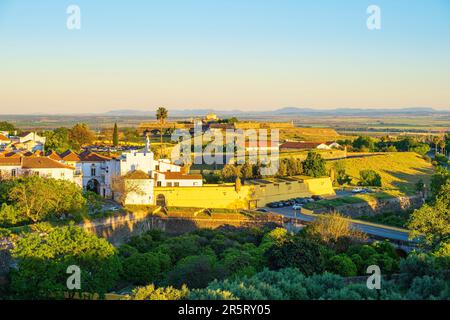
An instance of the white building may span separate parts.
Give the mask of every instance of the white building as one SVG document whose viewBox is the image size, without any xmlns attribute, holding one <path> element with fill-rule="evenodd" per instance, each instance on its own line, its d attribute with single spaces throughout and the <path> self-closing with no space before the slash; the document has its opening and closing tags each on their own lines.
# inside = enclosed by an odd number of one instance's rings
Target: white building
<svg viewBox="0 0 450 320">
<path fill-rule="evenodd" d="M 9 136 L 10 141 L 11 139 L 12 145 L 13 147 L 18 150 L 26 150 L 34 152 L 37 151 L 43 151 L 45 146 L 46 138 L 44 137 L 39 136 L 36 132 L 25 132 L 15 136 Z"/>
<path fill-rule="evenodd" d="M 105 156 L 103 156 L 94 152 L 84 152 L 79 155 L 81 167 L 82 181 L 82 185 L 84 189 L 94 192 L 105 198 L 112 198 L 112 182 L 113 176 L 118 175 L 116 164 L 115 160 Z"/>
<path fill-rule="evenodd" d="M 41 177 L 58 179 L 70 181 L 74 181 L 74 172 L 75 168 L 72 167 L 46 157 L 0 157 L 0 178 L 15 178 L 20 176 L 37 175 Z"/>
<path fill-rule="evenodd" d="M 156 172 L 155 177 L 157 187 L 199 187 L 203 185 L 203 180 L 202 175 L 198 174 L 186 174 L 179 172 Z"/>
<path fill-rule="evenodd" d="M 4 150 L 9 144 L 10 146 L 11 140 L 9 138 L 7 133 L 1 132 L 0 133 L 0 150 Z"/>
<path fill-rule="evenodd" d="M 155 204 L 153 191 L 155 186 L 164 187 L 199 187 L 203 185 L 202 175 L 193 175 L 183 172 L 182 167 L 171 163 L 169 159 L 155 160 L 154 155 L 150 148 L 150 143 L 148 139 L 144 150 L 124 152 L 117 158 L 107 157 L 91 151 L 85 151 L 79 154 L 69 150 L 61 154 L 51 151 L 44 156 L 42 152 L 11 152 L 0 155 L 0 176 L 11 178 L 29 174 L 58 179 L 63 179 L 77 183 L 82 188 L 96 193 L 105 198 L 112 198 L 126 204 Z"/>
</svg>

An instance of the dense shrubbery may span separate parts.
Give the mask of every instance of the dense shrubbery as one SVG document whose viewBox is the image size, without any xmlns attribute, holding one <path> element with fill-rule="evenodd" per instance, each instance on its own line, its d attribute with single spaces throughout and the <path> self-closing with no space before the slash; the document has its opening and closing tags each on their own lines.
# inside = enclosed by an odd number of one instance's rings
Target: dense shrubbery
<svg viewBox="0 0 450 320">
<path fill-rule="evenodd" d="M 188 298 L 194 300 L 240 299 L 245 300 L 262 300 L 266 299 L 283 300 L 370 300 L 380 299 L 385 300 L 396 299 L 449 299 L 450 282 L 448 278 L 428 276 L 413 276 L 410 287 L 402 287 L 394 280 L 383 282 L 382 290 L 369 290 L 365 283 L 346 284 L 341 276 L 328 273 L 307 277 L 296 269 L 283 269 L 278 271 L 265 270 L 252 277 L 245 277 L 233 280 L 215 281 L 209 284 L 207 288 L 190 291 Z"/>
<path fill-rule="evenodd" d="M 129 243 L 119 248 L 119 254 L 124 264 L 123 277 L 135 285 L 141 285 L 150 283 L 178 288 L 185 284 L 190 288 L 205 288 L 212 280 L 235 279 L 253 276 L 267 267 L 274 270 L 289 268 L 296 268 L 306 275 L 319 274 L 327 270 L 344 276 L 364 275 L 369 264 L 376 264 L 383 266 L 385 274 L 395 272 L 398 268 L 399 259 L 390 243 L 376 243 L 364 246 L 364 237 L 339 223 L 339 228 L 335 229 L 332 223 L 324 223 L 325 218 L 295 235 L 281 228 L 269 229 L 249 229 L 223 228 L 216 230 L 200 230 L 177 237 L 166 237 L 158 231 L 151 231 L 141 236 L 132 238 Z M 163 272 L 156 257 L 165 257 Z M 166 257 L 171 257 L 169 266 Z M 333 216 L 328 219 L 337 219 Z"/>
<path fill-rule="evenodd" d="M 382 185 L 382 180 L 380 174 L 373 170 L 363 170 L 361 171 L 360 172 L 360 178 L 359 185 L 364 186 L 376 186 L 381 187 Z"/>
<path fill-rule="evenodd" d="M 327 176 L 328 173 L 325 166 L 325 161 L 319 153 L 312 151 L 310 151 L 304 161 L 293 158 L 287 158 L 281 159 L 278 166 L 278 170 L 271 175 L 265 174 L 264 177 L 274 177 L 272 176 L 281 177 L 301 175 L 302 174 L 313 177 L 318 177 Z M 212 174 L 213 175 L 205 175 L 205 182 L 212 183 L 226 182 L 230 183 L 235 182 L 237 178 L 244 179 L 258 179 L 262 177 L 261 172 L 261 168 L 265 166 L 260 163 L 254 164 L 246 163 L 242 165 L 236 165 L 228 164 L 224 166 L 220 173 L 220 176 Z"/>
<path fill-rule="evenodd" d="M 32 233 L 21 235 L 12 253 L 18 262 L 18 269 L 11 272 L 11 296 L 17 298 L 60 298 L 66 290 L 66 266 L 77 265 L 82 269 L 82 292 L 103 294 L 117 286 L 143 286 L 134 290 L 129 299 L 326 299 L 428 299 L 449 297 L 449 280 L 443 271 L 450 269 L 449 253 L 450 243 L 443 241 L 429 254 L 410 254 L 407 259 L 401 260 L 395 248 L 388 242 L 367 243 L 364 236 L 352 230 L 346 220 L 338 215 L 329 215 L 317 220 L 298 233 L 293 234 L 282 228 L 267 227 L 263 228 L 244 228 L 224 227 L 214 230 L 204 229 L 177 236 L 170 236 L 160 231 L 150 231 L 130 239 L 128 243 L 116 249 L 105 241 L 74 226 L 54 228 L 42 223 L 32 227 Z M 385 276 L 401 272 L 401 277 L 390 281 L 383 281 L 382 291 L 368 290 L 365 284 L 345 284 L 343 277 L 366 275 L 367 266 L 378 265 Z"/>
<path fill-rule="evenodd" d="M 75 184 L 66 180 L 47 179 L 36 176 L 30 176 L 12 180 L 5 180 L 0 182 L 0 227 L 10 227 L 30 223 L 48 220 L 54 218 L 59 218 L 66 214 L 75 214 L 87 208 L 87 199 L 84 197 L 82 189 Z"/>
<path fill-rule="evenodd" d="M 22 298 L 36 299 L 43 298 L 61 298 L 67 290 L 66 283 L 68 266 L 74 265 L 79 267 L 81 271 L 81 288 L 78 292 L 104 294 L 114 286 L 119 278 L 121 267 L 115 248 L 105 240 L 88 233 L 78 227 L 73 226 L 54 228 L 42 224 L 36 232 L 26 234 L 18 240 L 12 252 L 13 257 L 18 261 L 17 270 L 11 271 L 11 288 L 12 294 Z"/>
<path fill-rule="evenodd" d="M 392 226 L 401 228 L 405 228 L 410 218 L 411 212 L 405 211 L 401 211 L 399 212 L 387 212 L 371 216 L 366 215 L 358 217 L 358 219 L 376 223 Z"/>
<path fill-rule="evenodd" d="M 438 168 L 432 179 L 431 184 L 432 196 L 429 202 L 417 210 L 415 210 L 411 216 L 408 226 L 412 231 L 410 236 L 417 237 L 421 240 L 421 244 L 427 249 L 434 249 L 450 240 L 450 170 L 442 168 Z"/>
</svg>

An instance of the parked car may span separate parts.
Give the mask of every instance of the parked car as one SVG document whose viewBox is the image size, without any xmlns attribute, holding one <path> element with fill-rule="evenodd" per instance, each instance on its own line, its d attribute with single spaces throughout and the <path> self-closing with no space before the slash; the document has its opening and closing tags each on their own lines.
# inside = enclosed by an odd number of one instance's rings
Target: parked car
<svg viewBox="0 0 450 320">
<path fill-rule="evenodd" d="M 302 208 L 303 207 L 299 204 L 296 204 L 292 206 L 292 209 L 295 210 L 301 210 Z"/>
<path fill-rule="evenodd" d="M 363 189 L 358 187 L 356 189 L 355 187 L 352 191 L 352 193 L 362 193 L 363 191 Z"/>
<path fill-rule="evenodd" d="M 274 203 L 274 205 L 275 208 L 279 208 L 283 207 L 283 204 L 281 202 L 278 202 Z"/>
<path fill-rule="evenodd" d="M 266 213 L 269 212 L 268 210 L 263 208 L 260 208 L 255 211 Z"/>
<path fill-rule="evenodd" d="M 317 195 L 313 195 L 312 198 L 314 201 L 319 201 L 325 199 L 321 196 Z"/>
</svg>

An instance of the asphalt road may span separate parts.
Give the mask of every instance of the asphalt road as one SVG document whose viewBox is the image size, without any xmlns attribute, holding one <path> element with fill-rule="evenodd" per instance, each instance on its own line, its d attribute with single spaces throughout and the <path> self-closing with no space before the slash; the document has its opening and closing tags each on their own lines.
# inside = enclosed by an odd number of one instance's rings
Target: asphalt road
<svg viewBox="0 0 450 320">
<path fill-rule="evenodd" d="M 357 229 L 369 235 L 387 239 L 407 242 L 411 242 L 408 238 L 409 235 L 407 231 L 402 231 L 397 228 L 393 228 L 386 226 L 371 223 L 367 223 L 360 221 L 352 220 L 352 225 Z M 313 215 L 299 213 L 298 211 L 296 212 L 290 207 L 286 207 L 284 208 L 265 208 L 271 211 L 285 216 L 291 218 L 296 218 L 306 222 L 310 222 L 315 220 L 317 218 Z"/>
</svg>

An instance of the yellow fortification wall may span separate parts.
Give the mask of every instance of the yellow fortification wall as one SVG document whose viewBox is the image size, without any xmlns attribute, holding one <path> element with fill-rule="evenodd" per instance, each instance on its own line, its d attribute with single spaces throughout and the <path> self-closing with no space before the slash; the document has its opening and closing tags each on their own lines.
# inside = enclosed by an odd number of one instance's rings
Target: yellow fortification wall
<svg viewBox="0 0 450 320">
<path fill-rule="evenodd" d="M 166 205 L 170 207 L 188 207 L 211 208 L 234 209 L 247 209 L 265 206 L 268 203 L 276 201 L 286 200 L 297 197 L 304 197 L 314 195 L 335 195 L 331 181 L 327 176 L 327 178 L 307 179 L 301 179 L 285 182 L 287 181 L 254 182 L 244 185 L 237 191 L 234 185 L 230 184 L 226 185 L 205 185 L 202 187 L 178 187 L 174 188 L 158 187 L 154 188 L 155 199 L 162 195 L 165 197 Z"/>
</svg>

